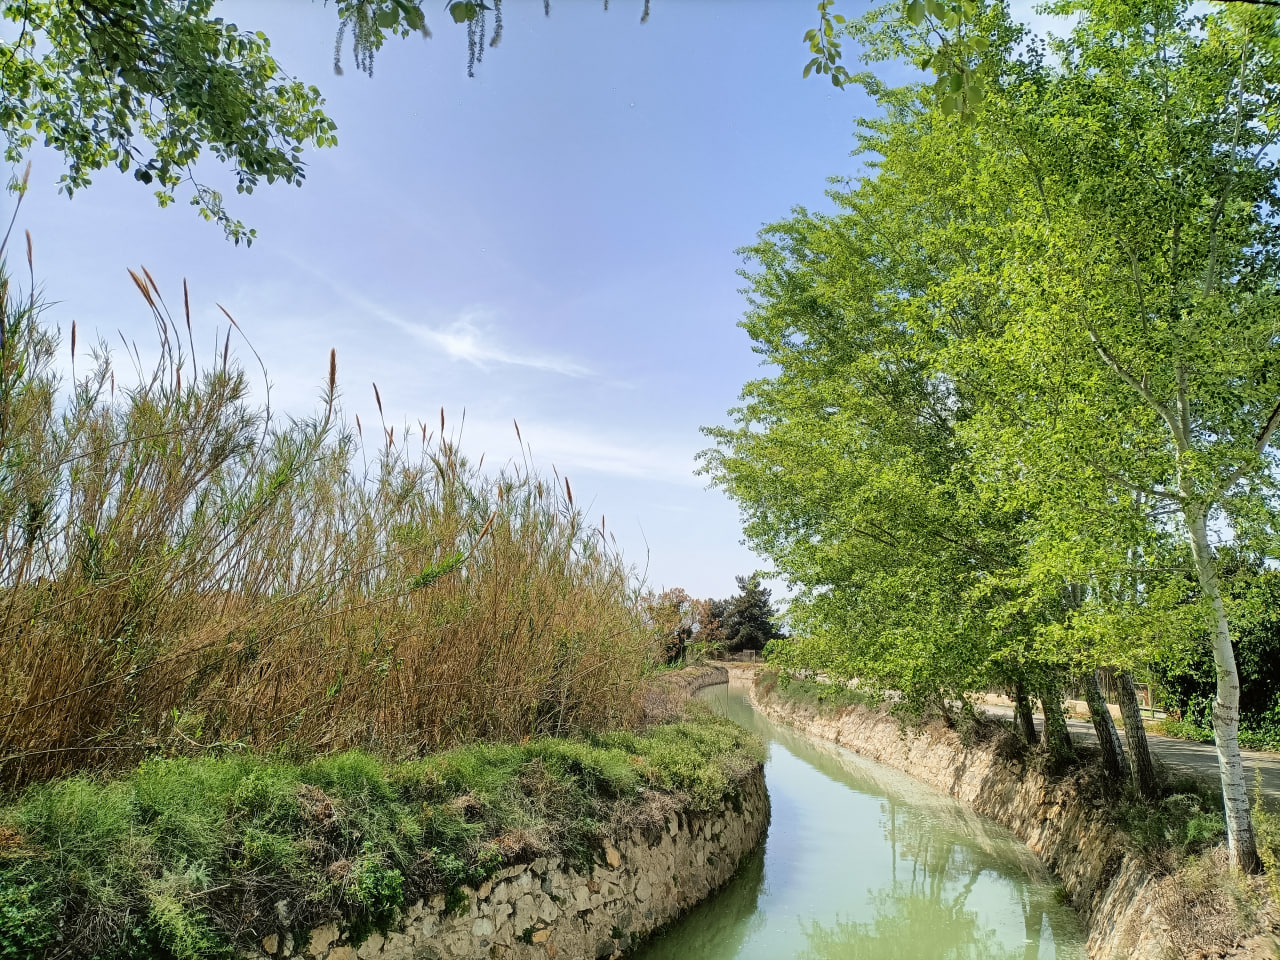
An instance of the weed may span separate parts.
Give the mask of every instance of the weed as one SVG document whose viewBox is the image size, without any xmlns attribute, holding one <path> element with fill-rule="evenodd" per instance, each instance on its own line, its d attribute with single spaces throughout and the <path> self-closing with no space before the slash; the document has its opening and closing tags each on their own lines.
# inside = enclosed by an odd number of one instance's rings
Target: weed
<svg viewBox="0 0 1280 960">
<path fill-rule="evenodd" d="M 757 676 L 756 683 L 761 694 L 778 696 L 790 703 L 807 708 L 824 715 L 833 714 L 852 706 L 862 706 L 873 708 L 880 704 L 880 698 L 871 693 L 843 683 L 826 682 L 804 677 L 785 671 L 764 670 Z"/>
</svg>

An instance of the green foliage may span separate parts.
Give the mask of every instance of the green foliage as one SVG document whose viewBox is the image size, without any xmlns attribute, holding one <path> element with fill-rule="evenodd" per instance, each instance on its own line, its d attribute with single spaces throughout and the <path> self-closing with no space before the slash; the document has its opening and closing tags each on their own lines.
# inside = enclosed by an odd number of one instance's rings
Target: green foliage
<svg viewBox="0 0 1280 960">
<path fill-rule="evenodd" d="M 17 164 L 38 138 L 64 155 L 68 164 L 60 186 L 69 195 L 89 185 L 95 173 L 111 166 L 152 187 L 161 206 L 173 202 L 182 183 L 191 182 L 190 201 L 204 219 L 216 221 L 234 242 L 251 242 L 255 234 L 227 212 L 221 193 L 193 176 L 198 159 L 207 152 L 231 169 L 239 193 L 250 193 L 262 182 L 301 183 L 305 170 L 301 155 L 306 146 L 325 147 L 336 143 L 333 122 L 324 115 L 319 91 L 287 76 L 270 54 L 268 38 L 212 16 L 213 0 L 100 2 L 6 0 L 0 4 L 0 17 L 12 24 L 8 39 L 0 42 L 0 126 L 7 162 Z"/>
<path fill-rule="evenodd" d="M 351 925 L 349 936 L 353 943 L 362 943 L 371 931 L 376 931 L 385 935 L 389 930 L 405 901 L 404 878 L 399 870 L 387 866 L 375 855 L 369 855 L 358 860 L 349 879 L 349 900 L 360 908 L 355 921 Z"/>
<path fill-rule="evenodd" d="M 1280 572 L 1258 568 L 1256 563 L 1240 562 L 1227 553 L 1222 563 L 1224 590 L 1237 626 L 1233 639 L 1240 680 L 1240 743 L 1250 749 L 1280 749 Z M 1212 741 L 1212 708 L 1218 674 L 1202 626 L 1168 650 L 1155 666 L 1162 707 L 1177 718 L 1164 723 L 1168 735 Z"/>
<path fill-rule="evenodd" d="M 757 675 L 756 683 L 765 694 L 775 696 L 789 703 L 802 706 L 824 715 L 835 714 L 851 706 L 876 707 L 882 703 L 880 698 L 845 683 L 831 683 L 800 676 L 786 671 L 766 670 Z"/>
<path fill-rule="evenodd" d="M 703 465 L 744 509 L 747 539 L 799 589 L 788 616 L 796 639 L 770 647 L 774 662 L 901 692 L 907 705 L 941 710 L 968 691 L 1017 683 L 1051 704 L 1069 670 L 1150 664 L 1196 632 L 1214 661 L 1222 742 L 1234 742 L 1232 634 L 1242 617 L 1220 594 L 1222 567 L 1208 531 L 1225 524 L 1243 553 L 1270 556 L 1280 503 L 1273 443 L 1280 421 L 1275 324 L 1280 278 L 1275 91 L 1280 82 L 1277 11 L 1237 4 L 1201 17 L 1167 0 L 1125 5 L 1084 0 L 1058 5 L 1076 19 L 1049 59 L 997 5 L 909 4 L 906 24 L 882 11 L 849 28 L 873 59 L 936 57 L 937 50 L 912 22 L 931 17 L 984 38 L 981 111 L 967 109 L 964 71 L 951 74 L 946 91 L 888 87 L 860 77 L 885 112 L 862 126 L 866 175 L 833 189 L 834 214 L 797 211 L 747 249 L 750 304 L 743 324 L 770 370 L 745 388 L 732 427 L 716 428 Z M 1224 788 L 1233 859 L 1246 868 L 1253 862 L 1243 784 Z"/>
<path fill-rule="evenodd" d="M 748 577 L 738 576 L 736 580 L 739 590 L 738 594 L 721 602 L 715 611 L 717 640 L 727 652 L 761 651 L 772 641 L 786 637 L 777 624 L 777 615 L 771 600 L 771 591 L 763 586 L 759 574 Z"/>
<path fill-rule="evenodd" d="M 243 925 L 245 912 L 274 918 L 276 901 L 289 900 L 295 911 L 290 924 L 304 926 L 340 916 L 350 943 L 387 929 L 411 892 L 440 890 L 454 909 L 466 909 L 466 893 L 505 866 L 550 854 L 589 864 L 608 825 L 626 822 L 651 790 L 678 794 L 691 809 L 711 809 L 763 758 L 760 743 L 728 721 L 701 712 L 691 720 L 635 732 L 616 732 L 583 739 L 535 739 L 520 745 L 476 743 L 413 761 L 396 764 L 359 751 L 336 753 L 301 765 L 276 757 L 242 755 L 145 761 L 122 779 L 104 781 L 83 776 L 32 786 L 0 814 L 0 957 L 26 957 L 56 936 L 75 954 L 116 959 L 141 955 L 179 960 L 230 956 L 271 931 Z"/>
<path fill-rule="evenodd" d="M 1173 868 L 1221 841 L 1225 833 L 1221 799 L 1213 790 L 1201 784 L 1189 782 L 1181 785 L 1187 792 L 1170 792 L 1156 802 L 1144 803 L 1132 800 L 1122 803 L 1116 812 L 1118 822 L 1126 832 L 1137 850 L 1154 863 Z"/>
<path fill-rule="evenodd" d="M 0 957 L 4 960 L 23 960 L 42 955 L 45 949 L 54 943 L 57 935 L 56 917 L 61 912 L 61 902 L 43 895 L 34 883 L 23 884 L 13 878 L 7 883 L 0 886 Z"/>
</svg>

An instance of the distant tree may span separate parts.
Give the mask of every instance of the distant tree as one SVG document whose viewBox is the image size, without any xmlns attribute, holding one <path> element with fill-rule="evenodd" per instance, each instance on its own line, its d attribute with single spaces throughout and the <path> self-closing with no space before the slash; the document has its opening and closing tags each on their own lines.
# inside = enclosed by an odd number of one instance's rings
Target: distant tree
<svg viewBox="0 0 1280 960">
<path fill-rule="evenodd" d="M 748 577 L 738 576 L 736 580 L 739 590 L 737 595 L 723 602 L 723 613 L 719 618 L 719 635 L 727 652 L 761 651 L 769 641 L 786 637 L 777 624 L 777 615 L 771 600 L 771 591 L 762 585 L 758 574 Z"/>
<path fill-rule="evenodd" d="M 723 628 L 723 622 L 728 606 L 728 600 L 708 598 L 697 602 L 697 623 L 696 636 L 699 644 L 707 651 L 711 653 L 722 651 L 725 646 L 725 638 Z"/>
<path fill-rule="evenodd" d="M 681 588 L 673 588 L 648 596 L 643 602 L 647 620 L 658 641 L 662 662 L 673 665 L 684 659 L 686 648 L 696 631 L 698 602 Z"/>
</svg>

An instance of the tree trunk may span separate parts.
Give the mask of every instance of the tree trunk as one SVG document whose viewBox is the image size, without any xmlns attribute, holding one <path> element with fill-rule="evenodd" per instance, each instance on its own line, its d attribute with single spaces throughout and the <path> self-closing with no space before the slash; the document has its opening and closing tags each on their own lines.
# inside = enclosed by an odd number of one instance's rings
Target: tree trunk
<svg viewBox="0 0 1280 960">
<path fill-rule="evenodd" d="M 1131 672 L 1121 671 L 1117 673 L 1117 696 L 1122 713 L 1132 766 L 1134 783 L 1140 798 L 1150 801 L 1157 799 L 1160 791 Z"/>
<path fill-rule="evenodd" d="M 1102 754 L 1104 769 L 1109 780 L 1115 784 L 1123 784 L 1129 777 L 1129 768 L 1119 735 L 1105 699 L 1097 670 L 1089 670 L 1084 677 L 1085 696 Z"/>
<path fill-rule="evenodd" d="M 1024 739 L 1028 745 L 1034 746 L 1039 743 L 1039 736 L 1035 726 L 1032 705 L 1021 680 L 1015 682 L 1014 691 L 1014 704 L 1016 724 Z"/>
<path fill-rule="evenodd" d="M 1061 766 L 1074 758 L 1074 752 L 1062 707 L 1061 689 L 1055 684 L 1051 689 L 1041 694 L 1041 702 L 1044 719 L 1044 742 L 1054 766 Z"/>
<path fill-rule="evenodd" d="M 1230 858 L 1233 866 L 1247 873 L 1257 873 L 1261 868 L 1252 821 L 1238 738 L 1240 683 L 1214 556 L 1207 534 L 1206 511 L 1201 506 L 1189 505 L 1183 508 L 1191 547 L 1201 588 L 1212 609 L 1213 651 L 1217 675 L 1217 686 L 1213 714 L 1213 724 L 1224 804 Z"/>
</svg>

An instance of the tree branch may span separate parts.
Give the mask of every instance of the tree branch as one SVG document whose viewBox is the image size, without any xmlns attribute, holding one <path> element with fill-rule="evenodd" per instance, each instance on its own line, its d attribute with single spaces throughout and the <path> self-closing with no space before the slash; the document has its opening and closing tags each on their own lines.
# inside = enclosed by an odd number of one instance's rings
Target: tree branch
<svg viewBox="0 0 1280 960">
<path fill-rule="evenodd" d="M 1180 447 L 1184 446 L 1189 439 L 1182 434 L 1180 423 L 1166 405 L 1155 398 L 1149 387 L 1122 366 L 1102 342 L 1093 327 L 1089 326 L 1088 331 L 1090 339 L 1100 357 L 1125 383 L 1137 391 L 1152 408 L 1168 425 Z"/>
</svg>

